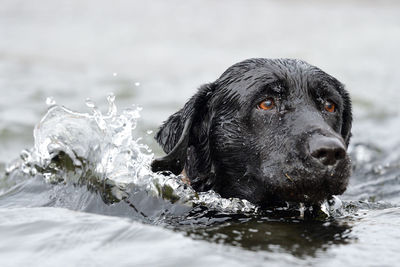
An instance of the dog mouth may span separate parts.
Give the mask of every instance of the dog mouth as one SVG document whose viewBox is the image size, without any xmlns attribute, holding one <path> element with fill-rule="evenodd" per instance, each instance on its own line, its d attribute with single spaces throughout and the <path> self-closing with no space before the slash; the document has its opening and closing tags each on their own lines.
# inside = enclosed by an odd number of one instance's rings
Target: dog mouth
<svg viewBox="0 0 400 267">
<path fill-rule="evenodd" d="M 268 182 L 264 185 L 266 189 L 266 195 L 262 202 L 265 204 L 269 204 L 274 205 L 278 203 L 291 202 L 310 204 L 319 204 L 328 199 L 334 195 L 341 195 L 346 190 L 351 172 L 349 159 L 347 158 L 335 166 L 331 166 L 324 168 L 294 168 L 274 175 L 274 179 L 269 178 L 263 180 Z"/>
</svg>

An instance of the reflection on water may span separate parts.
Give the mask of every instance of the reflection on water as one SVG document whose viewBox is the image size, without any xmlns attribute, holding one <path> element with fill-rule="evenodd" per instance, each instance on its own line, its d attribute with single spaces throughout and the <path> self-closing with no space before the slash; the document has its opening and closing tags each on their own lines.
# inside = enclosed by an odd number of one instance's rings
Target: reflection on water
<svg viewBox="0 0 400 267">
<path fill-rule="evenodd" d="M 278 220 L 274 221 L 267 218 L 259 217 L 261 218 L 249 218 L 241 220 L 229 222 L 222 225 L 208 227 L 192 230 L 187 230 L 187 235 L 196 239 L 201 239 L 216 243 L 237 246 L 246 249 L 256 251 L 268 251 L 272 252 L 277 251 L 285 252 L 301 258 L 308 256 L 315 257 L 317 252 L 325 250 L 334 245 L 347 244 L 357 238 L 351 234 L 351 227 L 345 222 L 323 222 L 310 220 L 310 221 L 293 221 Z"/>
</svg>

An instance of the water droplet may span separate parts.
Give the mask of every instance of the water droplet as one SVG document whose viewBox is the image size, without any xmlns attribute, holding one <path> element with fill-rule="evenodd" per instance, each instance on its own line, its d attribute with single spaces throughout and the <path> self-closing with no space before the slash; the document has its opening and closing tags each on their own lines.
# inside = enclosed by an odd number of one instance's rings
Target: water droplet
<svg viewBox="0 0 400 267">
<path fill-rule="evenodd" d="M 49 107 L 50 106 L 56 105 L 56 101 L 52 98 L 54 97 L 47 97 L 46 99 L 46 103 Z"/>
<path fill-rule="evenodd" d="M 300 217 L 299 215 L 300 219 L 304 219 L 305 206 L 304 203 L 299 203 L 299 207 Z"/>
<path fill-rule="evenodd" d="M 140 86 L 140 82 L 135 82 L 134 86 L 135 85 L 136 86 Z"/>
<path fill-rule="evenodd" d="M 107 116 L 112 117 L 116 115 L 117 113 L 117 108 L 114 102 L 115 100 L 115 96 L 112 92 L 107 96 L 107 100 L 109 104 L 109 105 L 107 113 Z"/>
<path fill-rule="evenodd" d="M 95 108 L 96 106 L 94 102 L 89 98 L 87 98 L 85 102 L 87 107 L 91 108 Z"/>
<path fill-rule="evenodd" d="M 146 133 L 150 135 L 151 134 L 154 132 L 152 130 L 148 130 Z"/>
<path fill-rule="evenodd" d="M 114 93 L 110 92 L 112 93 L 109 93 L 109 95 L 107 97 L 108 102 L 114 102 L 115 101 L 115 97 Z"/>
<path fill-rule="evenodd" d="M 31 155 L 29 151 L 25 149 L 23 150 L 22 150 L 20 155 L 21 159 L 25 162 L 29 162 L 31 159 Z"/>
</svg>

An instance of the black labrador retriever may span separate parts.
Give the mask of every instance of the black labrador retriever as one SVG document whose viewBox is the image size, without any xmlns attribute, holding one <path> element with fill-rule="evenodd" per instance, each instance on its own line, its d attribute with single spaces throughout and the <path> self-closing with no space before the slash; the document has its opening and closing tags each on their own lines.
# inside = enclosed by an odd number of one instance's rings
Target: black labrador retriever
<svg viewBox="0 0 400 267">
<path fill-rule="evenodd" d="M 319 69 L 303 61 L 292 59 L 259 59 L 246 60 L 229 67 L 216 82 L 203 85 L 181 110 L 169 117 L 156 135 L 156 139 L 167 155 L 152 162 L 152 171 L 169 171 L 175 174 L 185 173 L 195 191 L 204 191 L 212 189 L 224 197 L 236 197 L 246 199 L 261 206 L 281 205 L 287 202 L 302 202 L 310 204 L 318 204 L 334 195 L 341 194 L 345 191 L 351 171 L 351 163 L 346 151 L 351 134 L 352 115 L 349 94 L 338 80 Z"/>
</svg>

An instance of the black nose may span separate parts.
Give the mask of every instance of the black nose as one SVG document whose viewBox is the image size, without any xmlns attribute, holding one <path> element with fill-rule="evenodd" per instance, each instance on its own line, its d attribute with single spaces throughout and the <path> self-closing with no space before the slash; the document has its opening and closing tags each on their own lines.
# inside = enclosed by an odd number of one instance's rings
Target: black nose
<svg viewBox="0 0 400 267">
<path fill-rule="evenodd" d="M 318 160 L 323 164 L 328 166 L 331 165 L 335 165 L 337 161 L 345 158 L 346 152 L 345 147 L 343 143 L 340 139 L 333 137 L 329 137 L 319 135 L 312 137 L 309 143 L 309 149 L 311 156 Z"/>
</svg>

